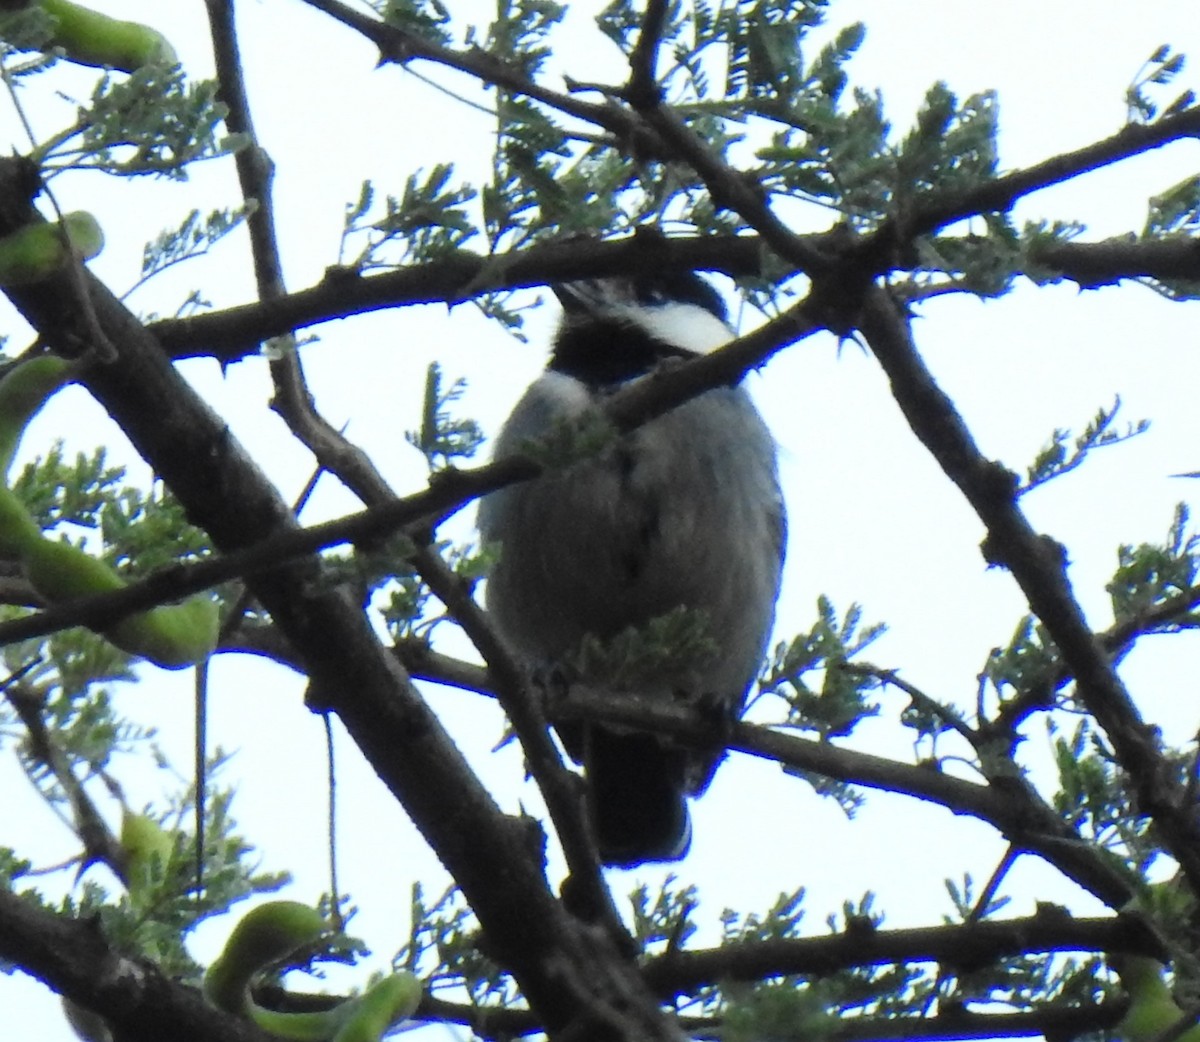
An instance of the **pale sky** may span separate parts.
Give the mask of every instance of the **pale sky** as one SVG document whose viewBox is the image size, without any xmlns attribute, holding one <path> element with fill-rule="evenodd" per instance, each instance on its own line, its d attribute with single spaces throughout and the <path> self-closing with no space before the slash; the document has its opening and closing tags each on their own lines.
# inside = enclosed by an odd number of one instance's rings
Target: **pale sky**
<svg viewBox="0 0 1200 1042">
<path fill-rule="evenodd" d="M 821 592 L 844 611 L 855 600 L 891 630 L 866 656 L 936 696 L 968 706 L 988 650 L 1007 641 L 1025 606 L 1010 576 L 984 570 L 979 521 L 907 429 L 875 363 L 857 348 L 824 335 L 783 353 L 749 383 L 778 439 L 792 534 L 776 639 L 811 626 Z M 1105 590 L 1119 544 L 1163 539 L 1177 499 L 1194 498 L 1200 486 L 1168 475 L 1200 468 L 1200 421 L 1193 403 L 1200 372 L 1194 304 L 1170 304 L 1140 286 L 1083 293 L 1066 284 L 1044 290 L 1024 284 L 1002 301 L 943 299 L 922 305 L 914 333 L 932 371 L 957 403 L 984 452 L 1021 472 L 1057 426 L 1078 430 L 1119 392 L 1125 421 L 1151 418 L 1151 431 L 1026 498 L 1034 523 L 1069 547 L 1075 590 L 1097 628 L 1112 621 Z M 1191 3 L 1146 3 L 1132 19 L 1126 5 L 1049 0 L 998 5 L 840 0 L 831 6 L 829 30 L 863 19 L 868 39 L 849 71 L 856 85 L 883 90 L 889 118 L 902 135 L 927 87 L 940 78 L 962 97 L 991 87 L 1000 93 L 1002 167 L 1009 169 L 1107 137 L 1124 122 L 1124 89 L 1154 48 L 1167 42 L 1200 62 L 1200 29 Z M 394 67 L 377 71 L 371 46 L 295 0 L 242 3 L 242 46 L 256 126 L 278 169 L 276 205 L 289 288 L 310 286 L 336 258 L 343 209 L 366 176 L 396 194 L 412 169 L 455 158 L 466 179 L 486 171 L 489 121 Z M 942 879 L 969 871 L 982 884 L 1004 850 L 990 828 L 887 794 L 873 794 L 855 821 L 770 765 L 732 756 L 693 813 L 695 839 L 690 857 L 672 870 L 700 887 L 701 944 L 712 941 L 722 908 L 763 912 L 781 891 L 807 886 L 810 932 L 821 933 L 825 916 L 872 888 L 889 927 L 935 923 L 949 910 Z M 432 358 L 472 383 L 461 407 L 492 433 L 541 364 L 554 308 L 549 302 L 529 323 L 530 344 L 519 344 L 467 307 L 385 312 L 321 328 L 302 356 L 320 411 L 362 445 L 401 493 L 421 486 L 425 467 L 402 433 L 415 424 L 425 364 Z M 210 740 L 237 751 L 234 814 L 270 869 L 295 873 L 284 896 L 311 902 L 326 885 L 322 724 L 302 707 L 302 683 L 280 667 L 226 655 L 212 669 Z M 409 885 L 419 878 L 435 894 L 446 876 L 348 740 L 340 743 L 342 882 L 362 912 L 355 925 L 376 952 L 345 984 L 379 969 L 408 933 Z M 108 234 L 108 248 L 91 267 L 119 292 L 136 279 L 144 242 L 188 213 L 238 202 L 232 162 L 197 169 L 190 183 L 120 183 L 93 173 L 54 182 L 64 209 L 93 209 Z M 1091 240 L 1142 227 L 1147 198 L 1197 171 L 1200 145 L 1185 142 L 1024 200 L 1016 217 L 1082 220 Z M 183 368 L 292 499 L 307 479 L 312 463 L 266 406 L 271 393 L 265 361 L 250 358 L 221 374 L 215 362 L 187 362 Z M 1148 640 L 1121 670 L 1144 714 L 1180 743 L 1196 732 L 1200 710 L 1182 678 L 1194 674 L 1200 637 Z M 429 695 L 508 809 L 540 806 L 512 746 L 492 754 L 503 725 L 490 701 L 451 690 Z M 244 240 L 236 235 L 205 259 L 168 274 L 130 300 L 136 310 L 168 312 L 195 286 L 219 307 L 248 300 L 252 289 Z M 136 720 L 157 726 L 178 768 L 190 770 L 191 676 L 146 669 L 143 682 L 120 693 L 120 707 Z M 0 841 L 46 865 L 71 855 L 73 839 L 48 813 L 29 813 L 29 791 L 7 752 L 0 759 L 0 793 L 8 807 Z M 211 73 L 203 3 L 97 2 L 97 8 L 159 27 L 196 78 Z M 72 452 L 108 441 L 111 427 L 81 392 L 71 391 L 29 429 L 24 453 L 44 452 L 58 435 Z M 18 973 L 0 981 L 11 1037 L 57 1042 L 71 1038 L 54 997 Z M 587 25 L 588 3 L 575 3 L 563 69 L 584 82 L 621 79 L 619 55 Z M 1085 914 L 1099 908 L 1038 862 L 1025 858 L 1010 877 L 1011 914 L 1030 914 L 1035 900 L 1057 901 Z M 51 133 L 70 117 L 71 105 L 36 101 L 54 86 L 86 96 L 92 74 L 68 69 L 33 80 L 25 92 L 38 132 Z M 906 759 L 908 735 L 893 723 L 903 700 L 883 692 L 881 721 L 862 727 L 851 746 Z M 135 804 L 156 798 L 167 782 L 131 764 L 117 766 Z M 326 483 L 304 519 L 314 522 L 355 508 Z M 192 950 L 209 960 L 229 927 L 223 922 L 200 930 Z M 8 103 L 0 104 L 0 148 L 25 148 Z M 665 868 L 613 874 L 619 897 Z M 1029 731 L 1029 761 L 1044 762 L 1048 743 L 1037 725 Z M 473 0 L 453 8 L 485 22 L 493 5 Z M 20 346 L 25 335 L 4 308 L 0 327 Z M 467 538 L 474 511 L 466 511 L 446 531 Z M 425 67 L 421 71 L 461 90 L 465 81 Z M 1188 67 L 1178 85 L 1200 88 L 1200 76 Z"/>
</svg>

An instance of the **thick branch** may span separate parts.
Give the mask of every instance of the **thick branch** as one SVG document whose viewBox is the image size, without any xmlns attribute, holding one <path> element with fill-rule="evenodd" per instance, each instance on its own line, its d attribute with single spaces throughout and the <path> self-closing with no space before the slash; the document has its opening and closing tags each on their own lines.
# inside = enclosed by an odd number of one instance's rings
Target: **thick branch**
<svg viewBox="0 0 1200 1042">
<path fill-rule="evenodd" d="M 1186 238 L 1135 241 L 1131 238 L 1116 238 L 1095 242 L 1062 242 L 1039 247 L 1033 255 L 1035 261 L 1088 289 L 1115 284 L 1124 279 L 1151 278 L 1162 282 L 1181 281 L 1200 282 L 1200 239 Z"/>
<path fill-rule="evenodd" d="M 758 238 L 731 236 L 667 239 L 658 238 L 648 247 L 646 237 L 638 236 L 605 242 L 564 241 L 540 244 L 518 253 L 488 258 L 464 251 L 431 263 L 365 276 L 346 268 L 330 268 L 318 285 L 273 299 L 179 319 L 163 319 L 150 324 L 150 330 L 173 357 L 211 356 L 229 363 L 257 351 L 263 341 L 307 326 L 377 310 L 426 303 L 459 304 L 487 291 L 534 287 L 554 282 L 671 268 L 720 271 L 734 276 L 759 272 L 762 250 Z"/>
<path fill-rule="evenodd" d="M 649 249 L 637 236 L 603 242 L 565 241 L 541 244 L 508 256 L 489 258 L 464 252 L 429 263 L 366 276 L 344 268 L 331 268 L 319 284 L 272 300 L 256 302 L 183 318 L 161 319 L 148 326 L 173 358 L 204 356 L 231 363 L 258 351 L 264 341 L 299 329 L 376 310 L 426 303 L 459 304 L 482 292 L 538 287 L 553 282 L 667 268 L 717 271 L 734 276 L 757 274 L 761 268 L 762 240 L 756 236 L 707 236 L 696 238 L 669 238 Z M 1127 278 L 1200 280 L 1200 248 L 1194 240 L 1131 242 L 1120 240 L 1092 243 L 1072 242 L 1041 248 L 1034 259 L 1086 287 L 1106 285 Z M 799 237 L 812 249 L 829 248 L 835 242 L 826 234 Z"/>
<path fill-rule="evenodd" d="M 829 1037 L 829 1042 L 958 1042 L 974 1039 L 983 1041 L 1024 1037 L 1039 1039 L 1066 1039 L 1113 1028 L 1128 1008 L 1123 1001 L 1081 1007 L 1049 1006 L 1025 1012 L 997 1014 L 959 1010 L 947 1011 L 931 1017 L 899 1017 L 881 1021 L 869 1018 L 843 1021 L 837 1032 Z"/>
<path fill-rule="evenodd" d="M 1010 957 L 1055 952 L 1127 952 L 1162 958 L 1162 943 L 1138 917 L 1076 919 L 1066 915 L 1040 914 L 1027 918 L 890 931 L 857 931 L 828 936 L 734 942 L 714 949 L 672 949 L 645 962 L 643 971 L 652 989 L 666 1002 L 727 981 L 750 982 L 781 976 L 826 976 L 857 967 L 933 963 L 950 973 L 968 973 Z M 425 996 L 415 1018 L 465 1024 L 479 1037 L 503 1039 L 537 1032 L 537 1022 L 526 1010 L 465 1005 Z M 912 1023 L 926 1024 L 926 1030 L 911 1037 L 938 1039 L 950 1024 L 992 1024 L 995 1033 L 952 1037 L 1015 1037 L 1025 1030 L 1009 1031 L 996 1025 L 1058 1023 L 1051 1018 L 1067 1011 L 1057 1008 L 1019 1014 L 993 1015 L 968 1014 L 966 1023 L 954 1012 Z M 831 1039 L 890 1039 L 896 1020 L 845 1020 Z M 1078 1030 L 1112 1025 L 1125 1009 L 1119 1000 L 1104 1006 L 1100 1020 L 1081 1020 Z M 684 1017 L 680 1017 L 684 1029 L 704 1037 L 704 1029 L 720 1021 Z M 313 996 L 312 1003 L 329 1003 L 327 996 Z M 902 1037 L 910 1037 L 909 1027 L 901 1027 Z M 297 997 L 281 994 L 282 1000 L 294 1002 Z"/>
<path fill-rule="evenodd" d="M 970 1039 L 989 1040 L 1027 1037 L 1037 1039 L 1070 1039 L 1112 1029 L 1126 1013 L 1128 1002 L 1117 1000 L 1097 1005 L 1073 1007 L 1053 1005 L 1015 1013 L 983 1013 L 955 1010 L 928 1017 L 848 1018 L 841 1020 L 836 1030 L 822 1035 L 822 1042 L 959 1042 Z M 485 1008 L 430 999 L 421 1009 L 433 1019 L 469 1026 L 477 1037 L 505 1042 L 514 1037 L 533 1033 L 539 1029 L 527 1013 L 518 1010 Z M 692 1039 L 723 1039 L 719 1019 L 711 1017 L 684 1016 L 680 1017 L 681 1025 Z"/>
<path fill-rule="evenodd" d="M 189 596 L 233 579 L 260 574 L 321 549 L 386 537 L 409 525 L 424 527 L 435 524 L 478 495 L 538 472 L 537 466 L 526 460 L 513 458 L 460 474 L 448 474 L 432 486 L 413 495 L 306 528 L 281 527 L 262 540 L 202 561 L 169 566 L 121 589 L 64 602 L 18 619 L 0 622 L 0 646 L 80 625 L 100 630 L 133 613 Z"/>
<path fill-rule="evenodd" d="M 629 58 L 630 74 L 627 96 L 635 108 L 651 107 L 660 103 L 662 98 L 656 75 L 657 60 L 670 7 L 667 0 L 648 0 L 637 43 Z"/>
<path fill-rule="evenodd" d="M 55 991 L 109 1020 L 120 1042 L 162 1042 L 163 1038 L 181 1042 L 271 1042 L 273 1037 L 257 1029 L 251 1022 L 222 1013 L 207 1003 L 196 989 L 166 979 L 153 964 L 128 959 L 112 948 L 101 934 L 98 923 L 56 915 L 0 887 L 0 958 L 14 963 Z"/>
</svg>

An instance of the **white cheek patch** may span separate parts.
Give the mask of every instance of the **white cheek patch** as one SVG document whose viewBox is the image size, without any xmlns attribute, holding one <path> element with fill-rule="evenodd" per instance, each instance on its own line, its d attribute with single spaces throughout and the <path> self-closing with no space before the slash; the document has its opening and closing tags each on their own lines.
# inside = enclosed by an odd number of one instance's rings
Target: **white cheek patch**
<svg viewBox="0 0 1200 1042">
<path fill-rule="evenodd" d="M 623 316 L 650 334 L 654 339 L 683 349 L 695 354 L 706 354 L 734 340 L 736 335 L 727 325 L 706 309 L 692 304 L 672 302 L 660 306 L 623 308 Z"/>
</svg>

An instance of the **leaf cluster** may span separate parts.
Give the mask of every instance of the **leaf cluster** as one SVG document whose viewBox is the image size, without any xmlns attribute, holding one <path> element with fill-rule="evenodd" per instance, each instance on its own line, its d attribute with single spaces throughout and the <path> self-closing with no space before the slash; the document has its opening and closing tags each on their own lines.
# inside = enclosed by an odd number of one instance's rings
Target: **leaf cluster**
<svg viewBox="0 0 1200 1042">
<path fill-rule="evenodd" d="M 457 418 L 450 410 L 451 405 L 462 398 L 467 386 L 465 378 L 457 378 L 446 388 L 443 383 L 441 366 L 436 362 L 431 362 L 427 370 L 420 429 L 405 432 L 405 440 L 424 455 L 431 474 L 451 466 L 453 461 L 472 458 L 485 440 L 482 430 L 476 421 L 468 418 Z"/>
<path fill-rule="evenodd" d="M 107 937 L 128 955 L 151 958 L 169 975 L 198 985 L 203 969 L 185 948 L 185 940 L 198 923 L 208 918 L 227 913 L 233 905 L 253 895 L 276 892 L 291 880 L 288 872 L 261 873 L 253 859 L 254 848 L 234 830 L 238 827 L 229 812 L 234 792 L 219 786 L 209 794 L 205 809 L 205 869 L 203 890 L 197 893 L 195 837 L 186 826 L 195 809 L 189 794 L 179 796 L 171 809 L 151 816 L 173 841 L 166 859 L 155 857 L 148 875 L 115 899 L 98 885 L 87 892 L 87 900 L 79 909 L 80 914 L 99 913 Z M 208 769 L 215 776 L 226 761 L 220 753 Z"/>
<path fill-rule="evenodd" d="M 1169 44 L 1163 44 L 1155 50 L 1127 88 L 1126 97 L 1129 123 L 1149 123 L 1187 108 L 1192 104 L 1194 96 L 1190 89 L 1176 96 L 1165 108 L 1151 96 L 1162 92 L 1155 89 L 1169 85 L 1185 67 L 1186 59 L 1182 53 L 1175 52 Z"/>
<path fill-rule="evenodd" d="M 1054 797 L 1054 809 L 1089 842 L 1119 858 L 1121 866 L 1134 877 L 1143 875 L 1159 854 L 1158 846 L 1150 834 L 1150 823 L 1131 797 L 1128 778 L 1116 762 L 1112 753 L 1087 719 L 1079 722 L 1071 736 L 1057 735 L 1054 739 L 1054 753 L 1059 785 Z"/>
<path fill-rule="evenodd" d="M 371 216 L 376 194 L 371 181 L 363 182 L 358 200 L 346 206 L 339 262 L 360 272 L 412 263 L 432 262 L 458 250 L 476 234 L 474 222 L 463 206 L 476 197 L 476 190 L 468 186 L 447 187 L 454 171 L 453 164 L 438 164 L 422 179 L 422 170 L 409 175 L 400 196 L 387 195 L 380 216 Z M 346 260 L 348 246 L 362 243 L 353 259 Z"/>
<path fill-rule="evenodd" d="M 1176 508 L 1166 539 L 1160 544 L 1122 545 L 1118 551 L 1118 568 L 1112 580 L 1106 587 L 1111 599 L 1114 617 L 1119 622 L 1143 617 L 1175 596 L 1188 593 L 1195 583 L 1198 565 L 1197 553 L 1200 548 L 1200 535 L 1188 530 L 1190 513 L 1185 503 L 1179 503 Z M 1168 621 L 1171 628 L 1191 627 L 1197 620 L 1190 614 Z"/>
<path fill-rule="evenodd" d="M 186 181 L 188 164 L 229 154 L 244 144 L 243 138 L 217 136 L 228 109 L 217 98 L 216 81 L 188 82 L 180 66 L 168 67 L 151 64 L 123 78 L 109 73 L 98 82 L 87 105 L 78 110 L 76 122 L 39 145 L 33 156 L 49 177 L 77 169 L 98 170 L 124 177 L 146 175 Z"/>
<path fill-rule="evenodd" d="M 831 600 L 823 596 L 818 599 L 818 620 L 810 630 L 775 648 L 766 676 L 760 682 L 761 692 L 784 700 L 787 726 L 803 731 L 813 731 L 822 741 L 849 736 L 863 719 L 877 715 L 879 708 L 868 696 L 879 684 L 874 678 L 840 668 L 880 637 L 886 629 L 883 624 L 861 625 L 863 612 L 859 605 L 852 605 L 840 619 Z"/>
<path fill-rule="evenodd" d="M 197 209 L 191 210 L 178 227 L 163 230 L 154 240 L 145 244 L 140 276 L 134 288 L 139 288 L 159 274 L 178 264 L 206 255 L 212 247 L 242 225 L 248 215 L 256 210 L 254 206 L 248 204 L 235 208 L 213 209 L 204 218 Z"/>
<path fill-rule="evenodd" d="M 431 902 L 426 899 L 423 887 L 414 882 L 411 893 L 411 925 L 409 939 L 391 961 L 395 970 L 405 969 L 420 976 L 434 993 L 464 994 L 472 1005 L 509 1007 L 515 1002 L 517 993 L 511 977 L 481 952 L 478 923 L 456 887 L 450 886 Z"/>
<path fill-rule="evenodd" d="M 564 664 L 569 676 L 586 677 L 590 683 L 625 691 L 650 690 L 687 670 L 694 671 L 698 678 L 711 666 L 719 649 L 711 630 L 706 612 L 681 606 L 638 627 L 629 627 L 606 641 L 588 634 L 577 650 L 566 657 Z"/>
<path fill-rule="evenodd" d="M 410 547 L 405 552 L 382 556 L 371 554 L 367 560 L 376 562 L 372 586 L 378 588 L 374 603 L 390 636 L 399 643 L 415 640 L 428 645 L 436 626 L 453 620 L 411 562 Z M 439 541 L 437 547 L 450 569 L 459 581 L 471 586 L 483 576 L 495 555 L 485 551 L 453 544 L 448 541 Z"/>
<path fill-rule="evenodd" d="M 453 41 L 453 35 L 446 27 L 452 24 L 451 15 L 441 0 L 374 0 L 372 6 L 385 22 L 417 37 L 440 46 L 449 46 Z"/>
<path fill-rule="evenodd" d="M 1079 435 L 1072 440 L 1071 430 L 1063 428 L 1055 429 L 1049 443 L 1039 453 L 1029 467 L 1024 481 L 1018 490 L 1018 495 L 1022 495 L 1033 489 L 1075 469 L 1082 464 L 1092 450 L 1121 443 L 1149 430 L 1149 420 L 1143 419 L 1127 425 L 1123 431 L 1113 428 L 1122 402 L 1118 396 L 1110 408 L 1101 407 Z"/>
<path fill-rule="evenodd" d="M 211 550 L 207 536 L 187 521 L 179 501 L 163 486 L 147 493 L 125 482 L 125 468 L 108 466 L 106 450 L 98 448 L 90 455 L 78 452 L 73 462 L 66 461 L 61 440 L 44 456 L 25 465 L 12 486 L 44 532 L 59 531 L 66 539 L 72 529 L 90 530 L 99 533 L 101 557 L 132 579 L 178 561 L 201 558 Z"/>
</svg>

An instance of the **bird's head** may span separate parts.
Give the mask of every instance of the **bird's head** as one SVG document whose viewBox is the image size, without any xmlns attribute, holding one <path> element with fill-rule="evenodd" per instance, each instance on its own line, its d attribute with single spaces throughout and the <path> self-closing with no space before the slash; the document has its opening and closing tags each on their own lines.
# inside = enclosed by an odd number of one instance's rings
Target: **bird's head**
<svg viewBox="0 0 1200 1042">
<path fill-rule="evenodd" d="M 560 284 L 553 289 L 564 309 L 549 368 L 594 387 L 615 385 L 645 374 L 665 359 L 694 357 L 722 346 L 734 337 L 723 300 L 713 286 L 694 272 L 667 272 L 633 278 L 585 280 Z"/>
</svg>

